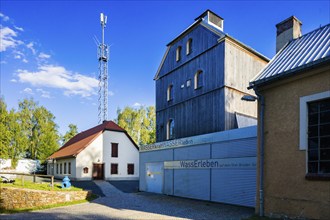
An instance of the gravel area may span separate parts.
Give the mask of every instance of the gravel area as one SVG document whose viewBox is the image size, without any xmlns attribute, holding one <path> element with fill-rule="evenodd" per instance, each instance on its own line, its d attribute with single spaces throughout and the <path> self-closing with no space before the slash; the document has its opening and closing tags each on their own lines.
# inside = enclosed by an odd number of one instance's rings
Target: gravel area
<svg viewBox="0 0 330 220">
<path fill-rule="evenodd" d="M 223 219 L 228 220 L 240 219 L 250 217 L 253 213 L 255 209 L 201 201 L 175 197 L 144 192 L 134 193 L 125 193 L 119 190 L 108 182 L 104 181 L 93 181 L 100 188 L 105 197 L 100 197 L 90 203 L 86 203 L 82 204 L 63 207 L 37 211 L 32 212 L 7 215 L 0 215 L 0 219 L 154 219 L 209 219 L 219 220 Z"/>
</svg>

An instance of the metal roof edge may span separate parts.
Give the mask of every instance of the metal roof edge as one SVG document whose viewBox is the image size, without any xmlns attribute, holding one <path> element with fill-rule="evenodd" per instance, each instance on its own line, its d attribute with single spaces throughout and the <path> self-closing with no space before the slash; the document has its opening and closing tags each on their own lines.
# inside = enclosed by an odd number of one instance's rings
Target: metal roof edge
<svg viewBox="0 0 330 220">
<path fill-rule="evenodd" d="M 268 84 L 277 80 L 280 80 L 284 78 L 289 77 L 295 73 L 307 70 L 320 66 L 327 63 L 328 62 L 330 62 L 330 56 L 328 56 L 321 59 L 319 59 L 313 62 L 309 63 L 281 73 L 281 74 L 266 78 L 250 83 L 250 86 L 247 88 L 249 89 L 265 85 L 266 84 Z"/>
<path fill-rule="evenodd" d="M 263 69 L 259 71 L 259 73 L 254 76 L 253 79 L 250 80 L 248 89 L 251 89 L 253 87 L 253 83 L 254 83 L 256 78 L 258 78 L 258 76 L 262 74 L 271 64 L 281 53 L 288 45 L 291 41 L 288 42 L 283 46 L 267 64 Z"/>
</svg>

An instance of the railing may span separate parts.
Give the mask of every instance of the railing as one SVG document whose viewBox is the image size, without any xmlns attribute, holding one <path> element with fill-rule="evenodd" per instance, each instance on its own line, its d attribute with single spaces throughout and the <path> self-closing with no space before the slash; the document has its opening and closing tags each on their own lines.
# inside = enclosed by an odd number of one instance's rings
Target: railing
<svg viewBox="0 0 330 220">
<path fill-rule="evenodd" d="M 22 185 L 24 186 L 25 175 L 26 176 L 32 176 L 33 178 L 33 182 L 36 182 L 36 177 L 46 178 L 50 178 L 51 186 L 53 190 L 54 186 L 54 177 L 53 175 L 49 175 L 35 174 L 18 173 L 10 172 L 0 172 L 0 175 L 5 174 L 10 175 L 14 175 L 21 176 Z"/>
</svg>

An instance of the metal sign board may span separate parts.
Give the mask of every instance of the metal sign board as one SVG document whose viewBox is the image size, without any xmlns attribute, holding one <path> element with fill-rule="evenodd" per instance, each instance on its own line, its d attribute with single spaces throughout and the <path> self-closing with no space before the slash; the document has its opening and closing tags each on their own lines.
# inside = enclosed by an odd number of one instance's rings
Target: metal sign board
<svg viewBox="0 0 330 220">
<path fill-rule="evenodd" d="M 192 160 L 170 161 L 165 161 L 164 164 L 164 169 L 256 169 L 256 157 L 245 157 L 243 158 L 236 158 L 214 159 L 204 159 Z"/>
</svg>

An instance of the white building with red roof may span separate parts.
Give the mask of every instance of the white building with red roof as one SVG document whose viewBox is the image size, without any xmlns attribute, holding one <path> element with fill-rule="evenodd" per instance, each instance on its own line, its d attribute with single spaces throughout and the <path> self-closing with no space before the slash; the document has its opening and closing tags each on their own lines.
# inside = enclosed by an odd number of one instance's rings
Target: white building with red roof
<svg viewBox="0 0 330 220">
<path fill-rule="evenodd" d="M 80 133 L 75 136 L 66 143 L 57 151 L 52 154 L 48 159 L 47 174 L 56 176 L 54 178 L 63 178 L 66 176 L 73 180 L 90 180 L 94 179 L 117 180 L 137 180 L 139 177 L 139 148 L 126 131 L 122 128 L 112 121 L 104 121 L 103 123 Z"/>
</svg>

